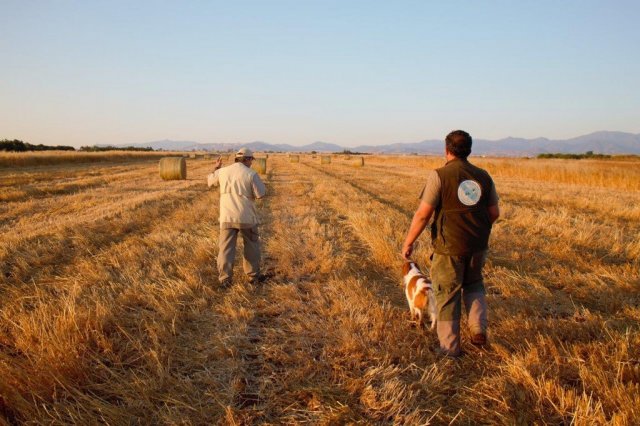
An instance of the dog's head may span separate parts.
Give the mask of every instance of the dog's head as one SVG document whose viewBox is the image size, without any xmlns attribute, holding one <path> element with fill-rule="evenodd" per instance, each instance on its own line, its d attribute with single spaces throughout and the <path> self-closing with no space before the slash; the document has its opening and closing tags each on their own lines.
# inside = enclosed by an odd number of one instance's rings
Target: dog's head
<svg viewBox="0 0 640 426">
<path fill-rule="evenodd" d="M 406 276 L 413 268 L 417 268 L 417 265 L 412 261 L 405 261 L 403 264 L 402 270 L 403 276 Z"/>
</svg>

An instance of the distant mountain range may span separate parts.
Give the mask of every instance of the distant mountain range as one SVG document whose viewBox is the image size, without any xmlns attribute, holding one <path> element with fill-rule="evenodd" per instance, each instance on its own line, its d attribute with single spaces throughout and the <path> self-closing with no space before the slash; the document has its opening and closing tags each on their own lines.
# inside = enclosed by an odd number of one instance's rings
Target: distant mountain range
<svg viewBox="0 0 640 426">
<path fill-rule="evenodd" d="M 603 154 L 640 154 L 640 134 L 608 131 L 598 131 L 590 134 L 563 140 L 553 140 L 545 138 L 528 139 L 511 137 L 495 140 L 473 139 L 473 155 L 510 156 L 533 156 L 543 153 L 584 153 L 588 151 Z M 355 147 L 344 147 L 334 144 L 322 142 L 317 142 L 301 146 L 295 146 L 287 144 L 273 144 L 259 141 L 247 143 L 200 143 L 192 141 L 181 141 L 164 140 L 145 143 L 119 145 L 123 146 L 150 147 L 156 150 L 195 151 L 234 151 L 244 146 L 259 152 L 269 151 L 286 152 L 341 152 L 347 149 L 354 152 L 393 154 L 429 154 L 438 155 L 443 154 L 444 144 L 442 140 L 425 140 L 413 143 L 399 143 L 384 145 L 363 145 Z"/>
</svg>

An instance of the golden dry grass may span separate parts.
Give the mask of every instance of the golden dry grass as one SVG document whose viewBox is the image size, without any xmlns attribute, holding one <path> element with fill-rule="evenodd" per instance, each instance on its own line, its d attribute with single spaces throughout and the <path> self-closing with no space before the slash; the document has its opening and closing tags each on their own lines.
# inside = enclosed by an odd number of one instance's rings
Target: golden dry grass
<svg viewBox="0 0 640 426">
<path fill-rule="evenodd" d="M 536 181 L 550 181 L 564 184 L 621 189 L 640 190 L 640 170 L 637 166 L 639 162 L 638 158 L 620 156 L 619 160 L 616 156 L 609 160 L 603 160 L 523 159 L 501 158 L 473 158 L 474 164 L 492 171 L 494 177 L 524 179 Z M 394 167 L 431 168 L 441 167 L 442 161 L 440 157 L 408 156 L 367 156 L 367 163 L 372 162 L 381 166 L 386 165 Z"/>
<path fill-rule="evenodd" d="M 170 154 L 166 152 L 124 151 L 85 152 L 65 151 L 51 151 L 15 152 L 10 152 L 0 151 L 0 167 L 23 167 L 34 166 L 55 165 L 73 163 L 91 163 L 140 161 L 144 159 L 153 160 L 158 160 L 163 156 Z"/>
<path fill-rule="evenodd" d="M 188 159 L 188 180 L 163 182 L 157 175 L 157 162 L 72 164 L 0 169 L 0 423 L 293 424 L 397 423 L 402 424 L 639 424 L 640 395 L 640 193 L 637 163 L 478 159 L 495 176 L 503 215 L 492 233 L 492 251 L 485 271 L 490 309 L 490 348 L 481 350 L 471 346 L 463 333 L 465 356 L 456 361 L 437 357 L 433 350 L 438 342 L 431 332 L 411 327 L 400 281 L 400 248 L 428 168 L 441 165 L 443 160 L 408 157 L 367 157 L 365 168 L 354 168 L 344 161 L 322 166 L 309 157 L 293 164 L 284 156 L 270 156 L 266 181 L 270 195 L 259 206 L 263 219 L 264 265 L 275 277 L 264 286 L 248 286 L 238 263 L 235 285 L 226 291 L 217 288 L 217 191 L 206 190 L 205 178 L 214 162 Z M 428 267 L 428 237 L 424 235 L 416 255 L 424 267 Z"/>
</svg>

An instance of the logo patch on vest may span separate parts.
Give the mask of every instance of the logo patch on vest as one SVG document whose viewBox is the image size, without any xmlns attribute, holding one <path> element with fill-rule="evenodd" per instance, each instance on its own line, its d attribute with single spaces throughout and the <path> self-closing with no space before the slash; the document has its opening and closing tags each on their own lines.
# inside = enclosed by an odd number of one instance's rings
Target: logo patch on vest
<svg viewBox="0 0 640 426">
<path fill-rule="evenodd" d="M 458 191 L 458 197 L 461 203 L 467 206 L 471 206 L 475 205 L 479 202 L 482 192 L 480 185 L 476 181 L 470 180 L 466 180 L 459 184 Z"/>
</svg>

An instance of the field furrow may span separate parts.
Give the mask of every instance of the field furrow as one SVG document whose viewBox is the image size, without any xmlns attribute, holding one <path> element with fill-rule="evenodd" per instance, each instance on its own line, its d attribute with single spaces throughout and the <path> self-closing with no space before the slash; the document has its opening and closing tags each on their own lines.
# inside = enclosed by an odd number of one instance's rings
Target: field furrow
<svg viewBox="0 0 640 426">
<path fill-rule="evenodd" d="M 321 174 L 308 173 L 303 166 L 281 169 L 287 165 L 276 164 L 272 173 L 266 251 L 277 274 L 269 285 L 252 290 L 247 301 L 236 300 L 228 305 L 246 308 L 250 316 L 237 336 L 240 357 L 244 362 L 233 385 L 239 389 L 229 413 L 236 421 L 289 423 L 312 422 L 380 421 L 391 416 L 410 422 L 422 422 L 431 417 L 445 419 L 456 415 L 438 409 L 442 396 L 430 394 L 427 381 L 417 384 L 425 374 L 434 381 L 440 376 L 434 371 L 418 367 L 413 363 L 425 358 L 435 361 L 433 355 L 422 342 L 425 338 L 423 331 L 411 326 L 396 275 L 372 260 L 370 249 L 354 232 L 348 218 L 334 209 Z M 400 396 L 379 387 L 381 378 L 388 374 L 395 375 L 396 389 L 401 391 Z M 404 333 L 394 334 L 396 328 L 404 328 Z"/>
<path fill-rule="evenodd" d="M 40 215 L 35 213 L 31 216 L 17 216 L 16 222 L 5 230 L 0 247 L 2 273 L 7 283 L 34 282 L 40 277 L 59 276 L 64 269 L 72 270 L 74 264 L 84 257 L 92 257 L 109 246 L 115 245 L 124 239 L 146 234 L 153 227 L 166 220 L 171 213 L 200 195 L 205 189 L 204 178 L 177 183 L 159 181 L 147 167 L 140 171 L 134 171 L 141 176 L 106 196 L 102 193 L 77 195 L 70 201 L 63 195 L 50 201 L 50 207 Z"/>
<path fill-rule="evenodd" d="M 620 225 L 631 224 L 640 228 L 640 194 L 638 190 L 627 190 L 615 188 L 600 188 L 582 184 L 568 184 L 564 185 L 551 181 L 544 181 L 527 178 L 523 176 L 496 176 L 491 168 L 487 168 L 494 177 L 499 193 L 504 202 L 505 197 L 514 202 L 524 202 L 537 207 L 570 209 L 574 214 L 585 214 L 592 218 L 597 218 L 601 221 Z M 375 177 L 368 173 L 364 174 L 363 179 L 374 180 L 387 177 L 396 177 L 398 181 L 406 184 L 415 183 L 415 187 L 411 195 L 417 197 L 426 180 L 427 172 L 443 165 L 445 161 L 435 162 L 432 167 L 406 167 L 388 166 L 378 163 L 367 165 L 367 169 L 377 172 Z M 338 162 L 336 168 L 353 172 L 352 168 Z M 409 185 L 404 188 L 409 190 Z"/>
<path fill-rule="evenodd" d="M 131 223 L 128 215 L 116 218 L 134 232 L 124 234 L 122 239 L 97 246 L 93 256 L 81 256 L 49 280 L 55 291 L 47 291 L 46 280 L 34 286 L 30 298 L 17 298 L 11 303 L 5 297 L 2 311 L 4 319 L 14 318 L 9 328 L 3 327 L 2 343 L 14 348 L 15 357 L 6 366 L 15 378 L 18 391 L 37 386 L 43 399 L 42 410 L 33 411 L 34 418 L 49 418 L 64 422 L 86 423 L 98 417 L 118 423 L 136 418 L 154 423 L 171 423 L 189 413 L 198 412 L 203 418 L 216 418 L 216 388 L 211 383 L 209 360 L 226 351 L 220 342 L 216 346 L 215 317 L 209 308 L 216 298 L 215 252 L 217 232 L 217 194 L 189 191 L 187 198 L 182 192 L 167 193 L 167 206 L 159 210 L 157 205 L 150 204 L 128 213 L 141 219 L 139 223 Z M 55 390 L 61 373 L 66 393 Z M 33 347 L 33 340 L 48 341 L 48 347 Z M 53 319 L 40 324 L 40 318 Z M 22 375 L 21 370 L 32 372 L 27 376 Z M 151 420 L 147 413 L 155 413 Z"/>
<path fill-rule="evenodd" d="M 23 171 L 4 175 L 0 182 L 0 189 L 2 193 L 0 200 L 19 207 L 21 201 L 33 201 L 45 198 L 80 192 L 96 188 L 100 188 L 113 183 L 124 183 L 148 176 L 153 167 L 157 167 L 157 161 L 136 163 L 130 163 L 126 165 L 79 165 L 61 168 L 57 171 L 42 171 L 38 170 L 31 173 Z"/>
<path fill-rule="evenodd" d="M 527 335 L 539 336 L 550 347 L 555 348 L 559 342 L 564 342 L 562 352 L 567 359 L 572 359 L 576 351 L 580 352 L 592 344 L 594 337 L 610 336 L 611 341 L 625 340 L 627 328 L 637 316 L 637 289 L 638 277 L 631 264 L 622 265 L 618 291 L 596 288 L 604 298 L 585 296 L 584 302 L 600 313 L 594 313 L 584 306 L 576 306 L 572 299 L 579 292 L 572 282 L 568 284 L 575 295 L 569 295 L 565 289 L 559 290 L 536 272 L 536 274 L 519 271 L 517 265 L 492 266 L 491 261 L 486 269 L 490 305 L 492 310 L 492 335 L 496 352 L 491 356 L 501 355 L 487 363 L 486 371 L 498 370 L 500 380 L 504 380 L 502 367 L 510 366 L 514 353 L 517 358 L 531 352 L 528 343 L 522 341 L 523 329 Z M 339 188 L 343 193 L 338 199 L 349 201 L 340 203 L 359 226 L 357 230 L 365 239 L 374 252 L 377 259 L 390 267 L 397 264 L 388 250 L 399 246 L 411 218 L 406 216 L 402 225 L 397 208 L 378 203 L 370 197 L 371 188 L 363 190 L 360 185 L 351 185 L 352 174 L 358 173 L 349 168 L 339 168 L 344 174 L 323 170 L 325 175 L 335 179 L 332 188 Z M 629 346 L 624 345 L 620 347 L 608 347 L 609 356 L 633 359 L 635 351 L 631 351 Z M 468 389 L 471 393 L 483 388 L 496 379 L 485 372 L 483 380 Z M 604 354 L 598 353 L 586 361 L 587 365 L 596 366 Z M 511 252 L 513 244 L 498 245 L 497 251 L 495 242 L 493 251 Z M 597 367 L 613 377 L 616 370 L 610 365 Z M 539 415 L 551 416 L 555 408 L 545 405 Z M 384 194 L 394 193 L 392 183 L 384 182 Z M 486 400 L 477 402 L 482 406 L 495 406 L 496 400 Z M 617 319 L 609 322 L 603 321 L 613 310 Z M 497 405 L 512 406 L 515 402 L 503 400 Z M 611 389 L 619 389 L 615 380 L 606 385 Z M 585 402 L 577 398 L 574 403 L 576 408 Z M 472 394 L 462 393 L 462 400 L 468 400 Z M 313 169 L 322 170 L 318 165 L 309 164 Z M 549 327 L 549 319 L 553 319 L 553 328 Z M 345 185 L 356 191 L 345 191 Z M 417 254 L 417 258 L 425 259 L 423 255 Z M 625 405 L 615 403 L 616 408 Z M 611 280 L 615 275 L 607 275 Z M 566 396 L 554 396 L 561 399 Z M 360 198 L 362 203 L 355 203 Z M 516 387 L 524 385 L 520 382 Z M 581 387 L 585 384 L 579 381 Z"/>
<path fill-rule="evenodd" d="M 588 308 L 605 312 L 622 310 L 630 303 L 635 306 L 640 300 L 637 271 L 640 264 L 640 226 L 632 222 L 619 226 L 603 221 L 598 221 L 583 212 L 560 208 L 552 209 L 516 202 L 504 196 L 501 200 L 502 218 L 494 230 L 492 241 L 492 263 L 522 272 L 546 284 L 557 297 L 563 297 L 562 293 L 555 291 L 560 289 Z M 403 211 L 409 220 L 413 212 L 403 210 L 403 206 L 417 207 L 418 201 L 417 197 L 423 181 L 412 183 L 413 191 L 407 192 L 408 182 L 389 177 L 388 173 L 373 172 L 359 173 L 357 169 L 344 166 L 339 166 L 323 172 L 336 176 L 364 192 L 372 199 L 381 199 L 383 203 L 398 211 Z M 611 280 L 615 275 L 617 290 L 611 288 Z M 599 277 L 605 277 L 606 286 Z M 594 293 L 603 297 L 593 297 Z M 565 302 L 570 302 L 564 294 Z"/>
<path fill-rule="evenodd" d="M 161 195 L 169 191 L 201 185 L 202 181 L 190 179 L 186 181 L 164 182 L 157 177 L 157 162 L 152 163 L 131 164 L 126 167 L 120 166 L 115 170 L 111 167 L 100 168 L 95 165 L 93 173 L 99 175 L 90 179 L 91 183 L 84 187 L 84 178 L 69 177 L 63 180 L 71 180 L 70 187 L 74 189 L 68 193 L 54 191 L 45 197 L 28 197 L 23 201 L 3 203 L 0 212 L 0 231 L 9 233 L 13 231 L 23 234 L 36 234 L 44 229 L 82 222 L 92 221 L 99 217 L 107 217 L 129 209 L 131 205 L 151 198 L 155 195 Z M 199 175 L 209 164 L 196 161 L 190 169 L 190 175 Z M 47 183 L 54 188 L 59 186 L 55 180 Z M 1 178 L 0 182 L 10 182 L 10 179 Z"/>
</svg>

